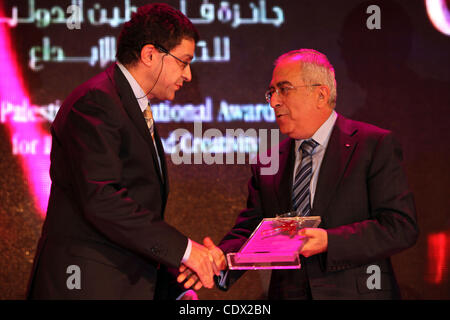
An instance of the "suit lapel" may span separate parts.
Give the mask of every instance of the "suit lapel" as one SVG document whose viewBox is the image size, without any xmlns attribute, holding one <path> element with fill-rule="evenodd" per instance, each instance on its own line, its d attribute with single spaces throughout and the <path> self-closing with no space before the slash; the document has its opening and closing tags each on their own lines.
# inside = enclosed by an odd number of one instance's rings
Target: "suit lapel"
<svg viewBox="0 0 450 320">
<path fill-rule="evenodd" d="M 160 159 L 161 164 L 162 180 L 165 186 L 166 195 L 168 195 L 169 191 L 169 182 L 167 170 L 167 166 L 164 149 L 162 144 L 160 138 L 156 125 L 154 125 L 154 133 L 155 143 L 157 147 L 157 151 Z"/>
<path fill-rule="evenodd" d="M 166 180 L 160 174 L 165 171 L 159 169 L 159 165 L 155 147 L 150 133 L 142 113 L 140 107 L 128 82 L 116 64 L 112 65 L 106 72 L 118 91 L 120 99 L 125 110 L 141 135 L 147 143 L 151 151 L 154 165 L 161 183 Z M 164 159 L 160 157 L 162 164 Z"/>
<path fill-rule="evenodd" d="M 320 170 L 311 215 L 324 216 L 329 204 L 337 189 L 357 144 L 357 130 L 351 126 L 350 122 L 339 114 L 334 127 L 320 168 Z"/>
<path fill-rule="evenodd" d="M 295 159 L 294 146 L 295 148 L 295 140 L 289 138 L 284 141 L 280 144 L 280 148 L 279 169 L 276 175 L 274 175 L 274 186 L 279 205 L 280 214 L 288 212 L 292 210 L 292 197 L 293 171 Z"/>
</svg>

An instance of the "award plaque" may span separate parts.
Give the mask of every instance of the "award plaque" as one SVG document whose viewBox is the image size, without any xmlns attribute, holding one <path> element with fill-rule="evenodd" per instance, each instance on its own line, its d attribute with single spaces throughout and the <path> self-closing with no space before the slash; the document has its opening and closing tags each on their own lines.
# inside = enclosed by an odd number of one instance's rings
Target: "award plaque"
<svg viewBox="0 0 450 320">
<path fill-rule="evenodd" d="M 235 253 L 227 253 L 227 259 L 229 270 L 242 270 L 273 269 L 300 269 L 301 266 L 299 256 L 299 252 L 308 239 L 298 235 L 298 231 L 303 228 L 315 228 L 320 224 L 321 220 L 319 216 L 296 217 L 296 212 L 290 212 L 273 218 L 264 218 L 239 251 Z"/>
</svg>

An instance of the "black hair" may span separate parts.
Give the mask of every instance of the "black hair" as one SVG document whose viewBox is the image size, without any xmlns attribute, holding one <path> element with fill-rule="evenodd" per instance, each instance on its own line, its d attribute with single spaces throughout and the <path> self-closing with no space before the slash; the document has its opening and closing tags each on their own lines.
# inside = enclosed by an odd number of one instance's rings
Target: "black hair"
<svg viewBox="0 0 450 320">
<path fill-rule="evenodd" d="M 199 39 L 198 32 L 190 20 L 181 12 L 164 3 L 155 3 L 140 7 L 132 16 L 131 20 L 126 22 L 119 36 L 116 59 L 124 65 L 131 65 L 140 59 L 140 54 L 143 46 L 147 44 L 156 44 L 161 46 L 169 51 L 181 43 L 182 39 L 192 39 L 196 43 Z"/>
</svg>

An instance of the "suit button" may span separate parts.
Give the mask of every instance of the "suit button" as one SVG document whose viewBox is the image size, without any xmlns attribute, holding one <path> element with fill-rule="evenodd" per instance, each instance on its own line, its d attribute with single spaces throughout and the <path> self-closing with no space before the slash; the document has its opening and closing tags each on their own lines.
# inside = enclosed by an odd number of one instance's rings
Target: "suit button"
<svg viewBox="0 0 450 320">
<path fill-rule="evenodd" d="M 157 256 L 160 255 L 160 249 L 157 247 L 152 247 L 151 250 L 152 254 Z"/>
</svg>

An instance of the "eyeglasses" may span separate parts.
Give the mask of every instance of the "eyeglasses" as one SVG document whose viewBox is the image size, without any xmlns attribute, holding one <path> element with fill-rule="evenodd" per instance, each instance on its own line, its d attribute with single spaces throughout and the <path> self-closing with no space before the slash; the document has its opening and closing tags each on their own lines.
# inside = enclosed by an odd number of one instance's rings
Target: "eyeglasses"
<svg viewBox="0 0 450 320">
<path fill-rule="evenodd" d="M 287 85 L 283 85 L 280 87 L 276 88 L 272 87 L 265 92 L 265 97 L 267 102 L 270 103 L 272 98 L 275 92 L 276 94 L 280 96 L 285 97 L 287 96 L 290 90 L 294 90 L 300 87 L 319 86 L 321 86 L 321 84 L 313 84 L 309 85 L 305 85 L 295 86 Z"/>
<path fill-rule="evenodd" d="M 153 44 L 155 47 L 156 48 L 160 51 L 171 56 L 183 64 L 182 70 L 183 68 L 183 71 L 186 67 L 190 65 L 190 63 L 182 60 L 169 52 L 169 51 L 160 45 L 158 44 Z"/>
</svg>

